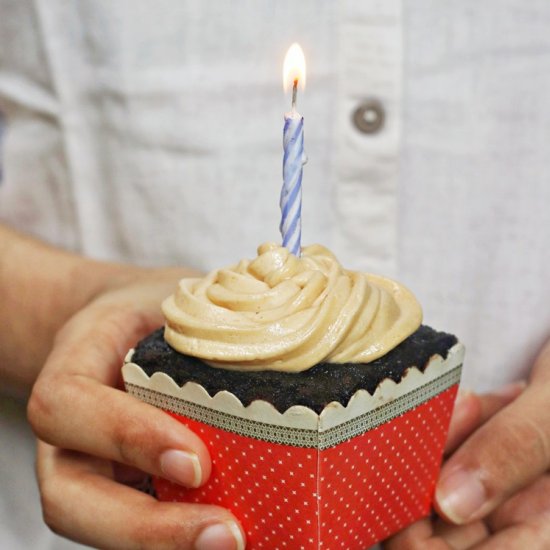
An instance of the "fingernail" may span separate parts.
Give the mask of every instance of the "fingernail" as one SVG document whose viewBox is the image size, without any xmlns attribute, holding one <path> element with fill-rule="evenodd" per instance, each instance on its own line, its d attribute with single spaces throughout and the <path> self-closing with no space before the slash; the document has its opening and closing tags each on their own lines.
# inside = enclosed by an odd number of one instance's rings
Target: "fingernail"
<svg viewBox="0 0 550 550">
<path fill-rule="evenodd" d="M 527 382 L 522 380 L 507 384 L 496 390 L 493 393 L 498 396 L 505 398 L 513 399 L 521 394 L 527 386 Z"/>
<path fill-rule="evenodd" d="M 195 542 L 195 550 L 244 550 L 245 546 L 243 536 L 240 529 L 235 522 L 230 521 L 228 522 L 211 525 L 205 528 L 199 535 Z"/>
<path fill-rule="evenodd" d="M 179 450 L 168 450 L 163 453 L 160 458 L 160 466 L 163 474 L 171 480 L 190 488 L 195 488 L 200 486 L 202 479 L 202 472 L 198 456 L 193 453 Z"/>
<path fill-rule="evenodd" d="M 475 472 L 469 472 L 462 470 L 458 470 L 441 480 L 438 485 L 436 492 L 436 500 L 442 512 L 453 522 L 459 524 L 465 523 L 472 518 L 473 515 L 480 510 L 487 500 L 487 496 L 483 485 Z"/>
</svg>

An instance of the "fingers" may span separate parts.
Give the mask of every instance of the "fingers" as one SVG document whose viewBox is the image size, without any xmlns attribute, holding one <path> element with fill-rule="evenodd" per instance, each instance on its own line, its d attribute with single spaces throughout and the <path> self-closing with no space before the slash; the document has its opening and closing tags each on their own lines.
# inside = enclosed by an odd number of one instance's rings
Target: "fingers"
<svg viewBox="0 0 550 550">
<path fill-rule="evenodd" d="M 409 526 L 389 539 L 384 544 L 384 550 L 469 550 L 476 544 L 484 540 L 489 536 L 489 532 L 484 523 L 480 521 L 463 526 L 448 525 L 438 518 L 434 522 L 427 517 Z"/>
<path fill-rule="evenodd" d="M 449 524 L 438 518 L 434 527 L 434 535 L 440 538 L 446 542 L 452 550 L 470 550 L 476 544 L 488 538 L 490 534 L 488 529 L 482 521 L 478 521 L 463 525 L 458 526 Z"/>
<path fill-rule="evenodd" d="M 384 550 L 455 550 L 440 538 L 434 538 L 434 532 L 432 523 L 430 519 L 426 518 L 419 521 L 409 526 L 383 543 Z"/>
<path fill-rule="evenodd" d="M 436 505 L 440 514 L 454 523 L 463 524 L 484 517 L 511 495 L 532 482 L 549 468 L 550 460 L 550 411 L 547 405 L 550 398 L 550 386 L 546 384 L 531 384 L 515 401 L 488 420 L 452 455 L 442 469 L 436 492 Z"/>
<path fill-rule="evenodd" d="M 479 395 L 467 390 L 459 390 L 454 408 L 445 449 L 445 454 L 447 455 L 453 452 L 464 442 L 469 435 L 477 429 L 496 413 L 515 399 L 522 393 L 526 386 L 525 382 L 519 381 L 507 385 L 494 392 L 485 394 Z"/>
<path fill-rule="evenodd" d="M 56 531 L 73 539 L 102 548 L 220 548 L 244 548 L 242 532 L 229 512 L 213 506 L 162 503 L 112 480 L 115 475 L 130 483 L 138 477 L 128 467 L 113 471 L 112 460 L 194 487 L 206 481 L 210 473 L 210 460 L 205 446 L 198 437 L 170 416 L 113 388 L 118 382 L 123 358 L 129 347 L 159 324 L 158 308 L 159 298 L 155 292 L 122 289 L 92 304 L 75 316 L 58 335 L 54 348 L 34 388 L 28 407 L 29 419 L 37 435 L 59 448 L 41 444 L 38 465 L 39 480 L 46 522 Z"/>
<path fill-rule="evenodd" d="M 119 378 L 121 364 L 127 352 L 140 339 L 162 324 L 159 302 L 148 296 L 150 291 L 125 289 L 99 299 L 94 303 L 76 314 L 57 334 L 54 345 L 41 374 L 51 375 L 56 374 L 63 375 L 80 374 L 110 385 L 115 385 Z"/>
<path fill-rule="evenodd" d="M 485 541 L 478 545 L 474 546 L 472 550 L 516 550 L 524 548 L 531 550 L 547 550 L 550 546 L 550 513 L 533 517 L 522 523 L 511 526 L 493 535 Z"/>
<path fill-rule="evenodd" d="M 34 388 L 28 406 L 28 417 L 37 437 L 60 448 L 74 450 L 133 466 L 143 471 L 162 476 L 189 487 L 195 487 L 206 481 L 210 474 L 211 465 L 206 447 L 198 437 L 179 422 L 163 412 L 111 387 L 118 378 L 124 354 L 146 330 L 150 330 L 148 315 L 127 305 L 128 300 L 125 296 L 114 304 L 100 304 L 78 314 L 63 331 Z"/>
<path fill-rule="evenodd" d="M 39 443 L 37 469 L 45 520 L 49 527 L 57 533 L 77 541 L 94 547 L 125 550 L 142 549 L 160 549 L 239 550 L 244 549 L 244 534 L 236 519 L 226 510 L 216 506 L 188 504 L 163 503 L 109 479 L 110 465 L 106 462 L 73 452 L 60 450 L 43 443 Z"/>
<path fill-rule="evenodd" d="M 484 521 L 477 521 L 464 525 L 457 526 L 448 524 L 437 518 L 433 524 L 429 519 L 424 519 L 408 527 L 393 537 L 384 544 L 384 550 L 441 550 L 445 549 L 460 550 L 516 550 L 523 547 L 536 550 L 545 550 L 550 547 L 550 474 L 545 474 L 528 487 L 515 495 L 503 504 Z"/>
<path fill-rule="evenodd" d="M 537 516 L 550 514 L 550 473 L 546 473 L 529 486 L 514 495 L 495 510 L 486 520 L 492 531 L 497 532 L 522 523 L 527 524 Z"/>
<path fill-rule="evenodd" d="M 74 377 L 58 383 L 48 391 L 40 388 L 29 405 L 29 418 L 37 436 L 51 444 L 64 449 L 75 450 L 99 457 L 133 466 L 143 471 L 162 476 L 188 487 L 197 487 L 208 479 L 211 469 L 209 454 L 201 439 L 180 423 L 162 411 L 144 403 L 118 390 L 104 386 L 95 381 L 80 377 Z M 50 399 L 56 400 L 56 407 L 50 407 Z"/>
</svg>

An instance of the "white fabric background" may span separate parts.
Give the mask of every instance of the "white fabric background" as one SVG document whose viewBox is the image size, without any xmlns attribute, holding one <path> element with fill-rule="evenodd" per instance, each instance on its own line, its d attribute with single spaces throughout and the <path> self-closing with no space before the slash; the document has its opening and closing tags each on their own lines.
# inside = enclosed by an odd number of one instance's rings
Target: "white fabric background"
<svg viewBox="0 0 550 550">
<path fill-rule="evenodd" d="M 526 374 L 533 356 L 550 332 L 549 290 L 550 176 L 548 145 L 550 141 L 550 4 L 542 0 L 385 1 L 215 2 L 160 0 L 116 1 L 0 0 L 0 107 L 8 125 L 3 146 L 4 181 L 0 186 L 0 219 L 64 247 L 96 257 L 155 265 L 183 263 L 206 269 L 253 256 L 259 242 L 278 238 L 282 116 L 289 104 L 281 89 L 282 58 L 289 44 L 299 39 L 308 59 L 308 88 L 298 99 L 304 117 L 308 160 L 304 175 L 304 243 L 321 242 L 333 248 L 345 266 L 396 276 L 416 293 L 424 307 L 426 323 L 457 333 L 468 348 L 464 383 L 481 391 Z M 7 499 L 1 516 L 0 547 L 61 548 L 61 542 L 38 526 L 25 532 L 10 517 L 14 509 Z M 369 136 L 356 132 L 350 114 L 363 99 L 375 96 L 385 105 L 387 121 L 382 132 Z M 0 476 L 13 479 L 6 451 L 18 429 L 11 419 L 6 425 Z M 30 473 L 31 438 L 18 451 L 17 471 Z M 39 509 L 35 493 L 26 500 L 29 511 Z"/>
</svg>

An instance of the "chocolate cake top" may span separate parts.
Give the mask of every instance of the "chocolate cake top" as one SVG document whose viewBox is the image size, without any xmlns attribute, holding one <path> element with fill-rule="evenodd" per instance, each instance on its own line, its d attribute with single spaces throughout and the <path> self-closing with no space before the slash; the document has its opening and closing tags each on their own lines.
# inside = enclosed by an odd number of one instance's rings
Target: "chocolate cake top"
<svg viewBox="0 0 550 550">
<path fill-rule="evenodd" d="M 337 401 L 345 406 L 356 391 L 363 389 L 372 394 L 383 380 L 387 378 L 399 383 L 408 368 L 415 367 L 423 371 L 432 356 L 439 355 L 445 358 L 449 349 L 457 342 L 457 338 L 450 334 L 436 331 L 424 324 L 402 343 L 382 357 L 367 364 L 357 363 L 320 363 L 308 370 L 296 373 L 269 371 L 240 372 L 211 367 L 199 359 L 179 353 L 165 342 L 162 328 L 156 331 L 137 344 L 132 360 L 142 368 L 149 377 L 156 372 L 164 372 L 181 386 L 190 381 L 202 385 L 211 396 L 223 390 L 232 392 L 245 406 L 258 399 L 271 403 L 281 413 L 294 405 L 302 405 L 320 413 L 329 402 Z"/>
</svg>

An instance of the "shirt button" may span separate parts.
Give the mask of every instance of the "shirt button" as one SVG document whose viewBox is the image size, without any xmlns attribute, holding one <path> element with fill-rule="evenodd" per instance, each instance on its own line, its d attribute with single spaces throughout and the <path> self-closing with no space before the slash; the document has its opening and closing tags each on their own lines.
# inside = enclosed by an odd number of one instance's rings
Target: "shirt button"
<svg viewBox="0 0 550 550">
<path fill-rule="evenodd" d="M 367 134 L 373 134 L 378 132 L 383 127 L 385 118 L 385 112 L 381 102 L 376 99 L 368 99 L 358 106 L 354 112 L 352 117 L 355 127 L 361 132 Z"/>
</svg>

